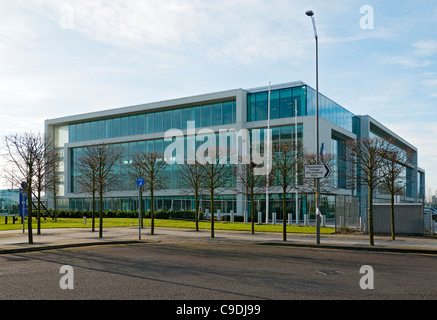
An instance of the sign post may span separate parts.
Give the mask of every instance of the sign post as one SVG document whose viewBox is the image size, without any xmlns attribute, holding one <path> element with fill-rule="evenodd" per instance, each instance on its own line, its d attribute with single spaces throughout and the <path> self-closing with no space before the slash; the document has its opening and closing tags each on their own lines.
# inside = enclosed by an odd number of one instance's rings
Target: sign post
<svg viewBox="0 0 437 320">
<path fill-rule="evenodd" d="M 145 182 L 144 178 L 140 177 L 136 179 L 136 183 L 139 188 L 139 215 L 138 213 L 139 221 L 139 240 L 141 240 L 141 213 L 142 209 L 141 188 L 144 186 Z"/>
<path fill-rule="evenodd" d="M 328 177 L 331 171 L 329 166 L 321 164 L 314 165 L 305 165 L 304 174 L 304 178 L 310 178 L 315 179 L 316 185 L 316 241 L 318 245 L 320 242 L 320 227 L 321 213 L 319 207 L 319 192 L 320 184 L 319 179 Z"/>
</svg>

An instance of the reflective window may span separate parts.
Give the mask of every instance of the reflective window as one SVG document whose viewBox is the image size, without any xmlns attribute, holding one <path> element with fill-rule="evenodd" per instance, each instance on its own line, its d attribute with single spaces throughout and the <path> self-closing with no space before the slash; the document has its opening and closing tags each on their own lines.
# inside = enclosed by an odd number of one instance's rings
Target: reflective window
<svg viewBox="0 0 437 320">
<path fill-rule="evenodd" d="M 172 120 L 171 115 L 172 117 L 172 111 L 170 110 L 168 110 L 163 112 L 163 130 L 164 132 L 172 128 Z"/>
<path fill-rule="evenodd" d="M 230 102 L 223 102 L 222 105 L 222 124 L 224 124 L 224 125 L 233 123 L 233 104 L 230 100 Z"/>
<path fill-rule="evenodd" d="M 172 127 L 170 128 L 178 129 L 182 129 L 181 118 L 181 109 L 173 109 L 172 112 Z"/>
<path fill-rule="evenodd" d="M 121 137 L 129 135 L 128 134 L 128 117 L 126 116 L 120 118 L 120 135 Z"/>
<path fill-rule="evenodd" d="M 181 112 L 182 112 L 182 129 L 186 129 L 187 127 L 187 122 L 191 120 L 191 108 L 183 108 Z"/>
<path fill-rule="evenodd" d="M 197 128 L 201 126 L 201 110 L 200 106 L 196 106 L 191 108 L 192 112 L 192 115 L 191 120 L 195 122 L 195 127 Z"/>
<path fill-rule="evenodd" d="M 155 112 L 154 115 L 154 132 L 162 132 L 163 130 L 163 115 L 162 111 L 158 112 Z"/>
<path fill-rule="evenodd" d="M 216 103 L 211 106 L 212 120 L 212 126 L 217 126 L 222 124 L 222 107 L 221 103 Z"/>
<path fill-rule="evenodd" d="M 153 133 L 154 131 L 154 113 L 147 113 L 145 117 L 146 117 L 145 129 L 145 133 Z"/>
<path fill-rule="evenodd" d="M 137 117 L 137 134 L 144 134 L 145 132 L 145 114 L 139 114 Z"/>
<path fill-rule="evenodd" d="M 204 127 L 210 127 L 211 125 L 211 105 L 207 104 L 209 105 L 203 105 L 201 108 L 201 126 Z"/>
</svg>

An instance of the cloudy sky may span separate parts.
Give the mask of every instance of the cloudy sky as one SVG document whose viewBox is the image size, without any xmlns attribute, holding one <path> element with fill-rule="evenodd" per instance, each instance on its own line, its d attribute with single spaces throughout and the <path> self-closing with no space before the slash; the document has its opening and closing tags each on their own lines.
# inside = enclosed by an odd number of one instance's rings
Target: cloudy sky
<svg viewBox="0 0 437 320">
<path fill-rule="evenodd" d="M 437 35 L 437 4 L 435 0 L 393 0 L 365 1 L 361 0 L 309 1 L 287 0 L 137 0 L 45 0 L 0 0 L 0 136 L 22 131 L 42 131 L 45 119 L 237 88 L 247 88 L 299 80 L 315 87 L 314 40 L 311 19 L 304 14 L 307 9 L 314 10 L 319 38 L 319 90 L 355 114 L 368 114 L 419 148 L 419 166 L 426 170 L 428 189 L 437 190 Z"/>
</svg>

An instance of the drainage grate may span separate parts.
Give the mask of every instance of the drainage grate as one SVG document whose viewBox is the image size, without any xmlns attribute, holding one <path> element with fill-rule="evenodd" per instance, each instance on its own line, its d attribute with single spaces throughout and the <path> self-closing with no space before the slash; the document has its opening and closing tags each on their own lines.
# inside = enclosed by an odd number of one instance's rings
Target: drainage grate
<svg viewBox="0 0 437 320">
<path fill-rule="evenodd" d="M 316 272 L 324 275 L 330 275 L 341 274 L 341 272 L 334 270 L 321 270 Z"/>
</svg>

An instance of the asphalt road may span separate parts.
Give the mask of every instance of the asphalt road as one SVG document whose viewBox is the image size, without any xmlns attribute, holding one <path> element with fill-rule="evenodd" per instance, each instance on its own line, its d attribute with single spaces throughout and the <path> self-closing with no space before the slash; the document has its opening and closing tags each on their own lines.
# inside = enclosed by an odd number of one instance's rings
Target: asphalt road
<svg viewBox="0 0 437 320">
<path fill-rule="evenodd" d="M 437 263 L 437 255 L 427 255 L 300 248 L 268 245 L 192 242 L 154 243 L 100 246 L 0 255 L 0 300 L 182 300 L 216 300 L 239 301 L 312 299 L 323 300 L 353 299 L 366 300 L 391 299 L 435 300 L 437 296 L 437 278 L 435 274 Z M 372 266 L 373 278 L 370 272 L 360 273 L 360 268 L 364 265 Z M 362 289 L 360 284 L 369 286 L 373 281 L 373 288 Z M 69 266 L 66 271 L 61 270 L 62 266 Z"/>
</svg>

